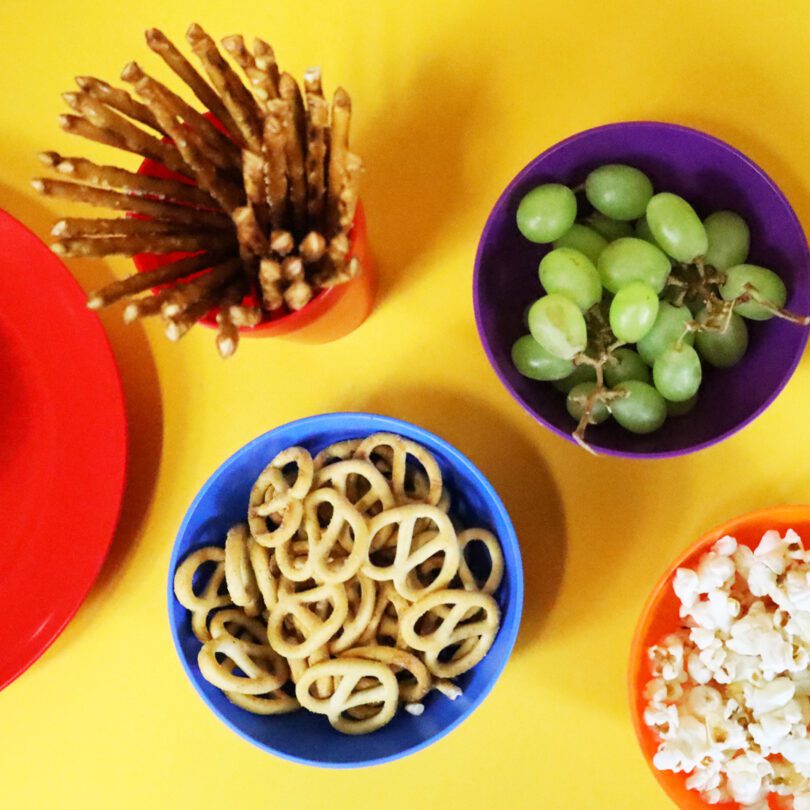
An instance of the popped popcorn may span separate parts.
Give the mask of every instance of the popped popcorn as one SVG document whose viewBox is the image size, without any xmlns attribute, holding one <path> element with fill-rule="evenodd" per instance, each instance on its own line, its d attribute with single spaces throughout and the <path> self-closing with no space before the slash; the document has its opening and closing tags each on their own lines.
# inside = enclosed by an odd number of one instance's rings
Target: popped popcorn
<svg viewBox="0 0 810 810">
<path fill-rule="evenodd" d="M 686 788 L 698 791 L 709 805 L 734 800 L 747 810 L 766 810 L 769 793 L 793 798 L 793 810 L 810 810 L 810 555 L 793 529 L 783 535 L 774 530 L 767 531 L 753 550 L 729 536 L 719 539 L 694 567 L 677 569 L 672 583 L 684 628 L 647 649 L 652 677 L 646 685 L 644 723 L 655 731 L 660 743 L 653 760 L 656 768 L 686 774 Z"/>
</svg>

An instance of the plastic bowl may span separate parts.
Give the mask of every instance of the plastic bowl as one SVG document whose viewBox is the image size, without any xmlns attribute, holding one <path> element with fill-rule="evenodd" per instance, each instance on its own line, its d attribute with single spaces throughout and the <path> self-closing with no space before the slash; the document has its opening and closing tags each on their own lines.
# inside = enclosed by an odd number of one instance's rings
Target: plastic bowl
<svg viewBox="0 0 810 810">
<path fill-rule="evenodd" d="M 362 268 L 358 276 L 346 283 L 321 291 L 303 308 L 297 311 L 269 314 L 255 327 L 239 327 L 242 337 L 284 337 L 298 342 L 319 344 L 334 341 L 352 332 L 364 322 L 373 309 L 377 288 L 377 274 L 369 246 L 365 213 L 362 204 L 358 203 L 350 237 L 350 256 L 358 258 Z M 167 254 L 141 253 L 134 256 L 133 261 L 138 272 L 149 271 L 192 254 L 175 252 Z M 176 179 L 186 183 L 188 179 L 171 171 L 161 164 L 148 159 L 140 165 L 139 173 L 151 176 Z M 212 310 L 200 320 L 201 325 L 216 328 L 216 310 Z"/>
<path fill-rule="evenodd" d="M 791 527 L 805 540 L 810 540 L 810 505 L 785 505 L 765 509 L 734 518 L 708 532 L 692 545 L 669 567 L 653 589 L 644 606 L 632 643 L 628 676 L 629 698 L 633 725 L 644 756 L 659 783 L 671 800 L 682 810 L 703 810 L 710 807 L 720 810 L 738 810 L 738 803 L 710 805 L 703 801 L 698 792 L 685 788 L 685 775 L 657 770 L 653 764 L 653 757 L 659 745 L 655 735 L 643 722 L 645 686 L 652 676 L 645 650 L 682 626 L 678 613 L 679 603 L 672 589 L 672 582 L 676 568 L 696 565 L 699 559 L 717 540 L 726 535 L 734 536 L 739 543 L 754 548 L 766 530 L 775 529 L 783 533 Z M 781 806 L 773 803 L 774 808 Z"/>
<path fill-rule="evenodd" d="M 267 432 L 236 452 L 212 475 L 192 503 L 181 526 L 171 556 L 168 579 L 168 612 L 173 640 L 187 676 L 206 704 L 230 729 L 265 751 L 298 763 L 334 768 L 362 767 L 396 760 L 430 745 L 456 727 L 480 705 L 495 684 L 510 656 L 519 628 L 523 598 L 523 576 L 519 546 L 511 521 L 498 495 L 481 473 L 467 458 L 443 440 L 421 428 L 393 418 L 363 413 L 334 413 L 305 418 Z M 255 716 L 231 704 L 221 691 L 202 679 L 196 660 L 200 645 L 191 630 L 188 611 L 177 602 L 173 593 L 173 575 L 179 563 L 193 550 L 209 544 L 223 545 L 227 529 L 245 518 L 250 488 L 262 469 L 283 448 L 301 444 L 313 453 L 336 441 L 369 435 L 378 431 L 394 432 L 419 442 L 435 455 L 453 499 L 452 514 L 468 526 L 480 525 L 493 531 L 500 539 L 505 561 L 505 576 L 496 596 L 502 612 L 502 626 L 489 653 L 477 666 L 456 681 L 464 693 L 454 701 L 432 691 L 425 699 L 425 712 L 417 718 L 401 711 L 385 728 L 365 736 L 345 736 L 332 729 L 325 717 L 303 711 L 272 717 Z"/>
<path fill-rule="evenodd" d="M 582 132 L 550 148 L 532 161 L 507 187 L 490 214 L 478 246 L 474 276 L 474 305 L 479 334 L 490 362 L 507 390 L 537 421 L 568 441 L 575 426 L 565 407 L 565 398 L 549 384 L 523 378 L 513 367 L 509 353 L 515 340 L 527 331 L 522 322 L 524 309 L 542 294 L 537 272 L 539 260 L 549 247 L 533 244 L 519 234 L 515 222 L 516 209 L 523 195 L 538 184 L 551 181 L 578 185 L 593 168 L 608 162 L 630 163 L 649 174 L 657 190 L 669 190 L 687 197 L 702 217 L 717 209 L 735 209 L 751 227 L 751 261 L 775 269 L 788 286 L 788 308 L 803 313 L 810 312 L 810 253 L 801 225 L 783 193 L 759 167 L 739 151 L 710 135 L 678 125 L 650 122 L 631 122 L 608 125 Z M 808 330 L 777 319 L 762 323 L 749 322 L 750 348 L 740 364 L 727 370 L 708 369 L 696 408 L 686 417 L 669 419 L 659 431 L 641 437 L 624 430 L 612 420 L 588 429 L 588 441 L 597 452 L 635 458 L 666 457 L 689 453 L 724 440 L 760 415 L 782 390 L 798 364 L 808 338 Z"/>
</svg>

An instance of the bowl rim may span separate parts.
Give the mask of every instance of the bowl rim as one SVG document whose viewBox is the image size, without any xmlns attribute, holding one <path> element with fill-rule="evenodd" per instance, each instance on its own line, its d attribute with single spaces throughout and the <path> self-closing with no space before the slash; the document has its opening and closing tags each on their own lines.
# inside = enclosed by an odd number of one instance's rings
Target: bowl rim
<svg viewBox="0 0 810 810">
<path fill-rule="evenodd" d="M 174 647 L 188 681 L 216 717 L 239 736 L 264 751 L 287 761 L 302 765 L 341 770 L 381 765 L 401 759 L 428 747 L 448 734 L 465 720 L 482 704 L 500 678 L 513 652 L 521 621 L 524 597 L 524 575 L 519 541 L 510 517 L 500 497 L 490 482 L 472 461 L 447 441 L 430 431 L 407 421 L 375 413 L 350 411 L 323 413 L 297 419 L 277 426 L 259 435 L 230 454 L 207 479 L 190 504 L 176 535 L 170 555 L 167 582 L 167 603 L 169 627 Z M 329 422 L 342 423 L 349 421 L 371 426 L 370 433 L 384 430 L 388 432 L 407 431 L 417 441 L 422 437 L 435 444 L 454 463 L 466 468 L 476 480 L 479 487 L 492 503 L 506 530 L 505 537 L 498 537 L 505 554 L 507 546 L 516 563 L 507 572 L 512 591 L 507 610 L 503 611 L 504 622 L 497 635 L 505 634 L 506 646 L 502 660 L 478 697 L 452 721 L 425 739 L 393 754 L 347 762 L 325 762 L 316 758 L 296 756 L 260 741 L 249 735 L 217 708 L 202 690 L 183 653 L 178 631 L 173 618 L 174 596 L 173 581 L 180 554 L 180 541 L 185 535 L 193 514 L 217 481 L 232 468 L 245 451 L 265 441 L 273 433 L 305 425 L 329 426 Z"/>
<path fill-rule="evenodd" d="M 726 535 L 734 536 L 741 528 L 767 520 L 787 522 L 795 521 L 800 514 L 810 523 L 810 504 L 796 503 L 785 503 L 774 506 L 766 507 L 733 517 L 706 531 L 695 541 L 687 545 L 665 569 L 653 586 L 645 600 L 634 629 L 628 658 L 627 681 L 627 696 L 632 725 L 641 755 L 664 793 L 677 807 L 681 806 L 671 794 L 666 777 L 670 772 L 658 771 L 645 749 L 646 727 L 638 710 L 639 686 L 638 679 L 644 660 L 644 639 L 663 594 L 670 588 L 676 570 L 700 553 L 705 553 L 718 540 Z M 736 806 L 724 804 L 720 807 Z M 695 790 L 695 797 L 700 795 Z M 715 806 L 706 804 L 707 808 Z"/>
<path fill-rule="evenodd" d="M 780 203 L 803 236 L 803 250 L 806 265 L 810 265 L 810 249 L 799 218 L 783 191 L 765 171 L 742 151 L 717 137 L 692 127 L 668 122 L 645 120 L 634 120 L 608 123 L 578 132 L 554 144 L 537 155 L 518 172 L 498 198 L 489 213 L 478 243 L 474 262 L 473 281 L 473 305 L 478 335 L 490 365 L 501 383 L 510 395 L 531 417 L 553 433 L 571 443 L 576 444 L 570 433 L 560 429 L 535 410 L 512 386 L 498 367 L 490 340 L 483 326 L 482 301 L 480 290 L 484 247 L 494 227 L 495 212 L 507 203 L 517 188 L 538 162 L 579 141 L 603 132 L 619 128 L 636 127 L 677 131 L 707 142 L 731 154 L 760 176 L 765 183 L 771 187 Z M 589 443 L 599 455 L 638 459 L 662 459 L 691 454 L 720 443 L 745 428 L 765 412 L 784 389 L 800 362 L 810 336 L 810 327 L 799 327 L 803 332 L 803 339 L 783 377 L 757 409 L 730 429 L 704 441 L 674 450 L 642 452 L 603 447 L 596 442 Z"/>
</svg>

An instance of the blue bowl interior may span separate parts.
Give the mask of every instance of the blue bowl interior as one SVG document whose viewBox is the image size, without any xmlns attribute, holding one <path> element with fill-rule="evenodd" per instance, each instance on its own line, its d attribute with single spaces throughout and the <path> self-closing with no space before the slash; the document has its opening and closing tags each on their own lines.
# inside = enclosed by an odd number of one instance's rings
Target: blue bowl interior
<svg viewBox="0 0 810 810">
<path fill-rule="evenodd" d="M 421 749 L 447 733 L 469 715 L 485 698 L 506 664 L 517 635 L 523 599 L 523 578 L 518 542 L 507 513 L 495 491 L 473 464 L 448 444 L 427 431 L 392 418 L 366 414 L 337 413 L 307 418 L 278 428 L 259 437 L 233 455 L 210 478 L 192 504 L 181 527 L 172 552 L 168 582 L 169 619 L 177 652 L 193 685 L 213 712 L 233 730 L 262 749 L 293 761 L 329 767 L 353 767 L 383 763 Z M 225 534 L 232 525 L 245 520 L 250 489 L 262 469 L 280 451 L 292 445 L 303 445 L 313 454 L 336 441 L 365 436 L 378 431 L 390 431 L 418 441 L 436 457 L 453 500 L 451 514 L 466 527 L 481 526 L 494 532 L 501 542 L 505 560 L 505 578 L 496 595 L 502 611 L 502 626 L 492 648 L 482 662 L 456 681 L 464 692 L 455 702 L 434 691 L 425 698 L 425 712 L 418 718 L 401 711 L 385 728 L 365 736 L 346 736 L 333 730 L 325 717 L 302 711 L 274 717 L 256 716 L 230 703 L 221 691 L 202 678 L 196 661 L 200 645 L 191 630 L 189 613 L 173 596 L 173 575 L 178 565 L 190 552 L 207 545 L 224 545 Z"/>
</svg>

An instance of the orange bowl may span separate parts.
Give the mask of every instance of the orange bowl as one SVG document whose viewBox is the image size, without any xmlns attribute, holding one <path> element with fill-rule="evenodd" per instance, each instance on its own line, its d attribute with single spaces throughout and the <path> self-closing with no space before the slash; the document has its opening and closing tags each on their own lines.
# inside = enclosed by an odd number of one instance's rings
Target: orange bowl
<svg viewBox="0 0 810 810">
<path fill-rule="evenodd" d="M 652 761 L 659 745 L 655 733 L 644 724 L 643 717 L 645 705 L 644 692 L 646 684 L 652 676 L 645 650 L 682 626 L 679 616 L 679 603 L 671 586 L 676 568 L 696 565 L 700 557 L 719 539 L 730 534 L 741 544 L 754 548 L 766 530 L 775 529 L 782 533 L 792 527 L 803 539 L 810 536 L 810 505 L 783 505 L 765 509 L 734 518 L 708 532 L 686 550 L 666 571 L 653 589 L 645 604 L 632 642 L 628 678 L 630 708 L 633 724 L 644 757 L 660 785 L 671 800 L 682 810 L 704 810 L 709 807 L 718 810 L 739 810 L 740 805 L 735 802 L 711 805 L 705 802 L 697 791 L 686 789 L 686 775 L 656 769 Z M 775 810 L 790 806 L 777 796 L 772 794 L 769 798 L 770 807 Z"/>
</svg>

